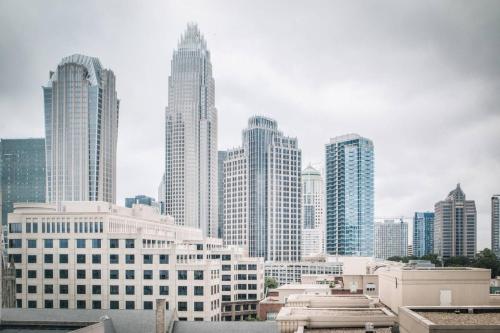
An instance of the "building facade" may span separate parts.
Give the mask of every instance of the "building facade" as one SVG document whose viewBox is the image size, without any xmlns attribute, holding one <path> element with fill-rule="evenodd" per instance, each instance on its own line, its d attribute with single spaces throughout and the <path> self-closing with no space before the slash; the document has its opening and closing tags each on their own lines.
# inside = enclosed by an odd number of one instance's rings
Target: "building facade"
<svg viewBox="0 0 500 333">
<path fill-rule="evenodd" d="M 302 242 L 301 248 L 302 252 L 302 257 L 305 257 L 324 253 L 325 227 L 324 220 L 324 184 L 320 172 L 309 165 L 302 173 L 302 228 L 301 232 Z"/>
<path fill-rule="evenodd" d="M 55 72 L 50 72 L 50 79 L 47 86 L 43 87 L 45 111 L 46 157 L 47 202 L 56 203 L 63 201 L 97 201 L 116 202 L 116 156 L 119 110 L 119 103 L 115 86 L 115 74 L 110 70 L 104 69 L 97 58 L 76 54 L 62 59 Z"/>
<path fill-rule="evenodd" d="M 0 189 L 1 225 L 6 225 L 8 213 L 12 212 L 14 203 L 21 202 L 45 202 L 46 198 L 45 167 L 45 139 L 2 139 L 0 142 Z"/>
<path fill-rule="evenodd" d="M 300 260 L 301 242 L 301 151 L 298 147 L 297 139 L 284 136 L 277 128 L 277 121 L 259 116 L 253 116 L 248 123 L 248 128 L 243 131 L 243 146 L 229 151 L 224 166 L 224 243 L 230 245 L 238 245 L 246 247 L 251 257 L 263 257 L 267 260 L 280 261 Z"/>
<path fill-rule="evenodd" d="M 214 321 L 219 320 L 223 304 L 221 295 L 222 263 L 231 262 L 230 284 L 243 279 L 233 278 L 240 262 L 246 264 L 252 260 L 229 248 L 223 248 L 221 240 L 203 237 L 201 230 L 176 225 L 171 217 L 159 215 L 152 207 L 138 205 L 131 208 L 124 208 L 102 202 L 62 202 L 59 207 L 46 204 L 18 204 L 9 217 L 9 236 L 13 244 L 8 253 L 10 259 L 16 266 L 16 305 L 23 308 L 96 309 L 154 309 L 156 299 L 165 299 L 167 308 L 178 312 L 179 320 L 195 320 Z M 246 289 L 237 287 L 231 289 L 231 301 L 245 298 L 249 300 L 260 299 L 263 293 L 263 267 L 256 262 L 256 267 L 246 267 Z"/>
<path fill-rule="evenodd" d="M 223 231 L 224 209 L 224 162 L 227 157 L 227 151 L 218 151 L 218 223 L 217 238 L 223 238 Z"/>
<path fill-rule="evenodd" d="M 450 192 L 446 199 L 438 202 L 435 205 L 434 243 L 434 251 L 440 258 L 445 259 L 454 256 L 465 256 L 473 259 L 476 253 L 477 229 L 477 216 L 475 204 L 474 200 L 466 200 L 466 196 L 458 183 L 457 188 Z"/>
<path fill-rule="evenodd" d="M 385 259 L 396 256 L 404 257 L 408 255 L 408 225 L 406 222 L 394 220 L 385 220 L 384 222 L 375 222 L 375 258 L 381 259 Z"/>
<path fill-rule="evenodd" d="M 132 208 L 134 204 L 139 204 L 153 207 L 157 208 L 160 213 L 160 206 L 158 202 L 153 198 L 145 195 L 136 195 L 135 197 L 125 198 L 125 207 L 130 208 Z"/>
<path fill-rule="evenodd" d="M 374 199 L 374 149 L 372 141 L 355 134 L 349 134 L 333 138 L 326 146 L 326 248 L 327 254 L 365 256 L 373 256 Z"/>
<path fill-rule="evenodd" d="M 495 253 L 497 257 L 500 257 L 500 194 L 492 195 L 491 202 L 491 250 Z"/>
<path fill-rule="evenodd" d="M 215 88 L 209 51 L 204 38 L 195 24 L 189 24 L 179 43 L 177 48 L 173 53 L 169 82 L 168 105 L 166 109 L 165 168 L 166 200 L 165 198 L 166 213 L 172 216 L 178 224 L 202 229 L 204 236 L 216 237 L 218 224 L 217 185 L 217 111 L 215 107 Z"/>
<path fill-rule="evenodd" d="M 434 212 L 416 212 L 413 219 L 413 255 L 419 257 L 429 254 L 434 253 Z"/>
<path fill-rule="evenodd" d="M 279 262 L 265 261 L 265 276 L 275 278 L 279 286 L 286 284 L 301 283 L 302 275 L 334 275 L 339 276 L 343 274 L 343 264 L 339 262 L 311 261 L 280 262 Z"/>
</svg>

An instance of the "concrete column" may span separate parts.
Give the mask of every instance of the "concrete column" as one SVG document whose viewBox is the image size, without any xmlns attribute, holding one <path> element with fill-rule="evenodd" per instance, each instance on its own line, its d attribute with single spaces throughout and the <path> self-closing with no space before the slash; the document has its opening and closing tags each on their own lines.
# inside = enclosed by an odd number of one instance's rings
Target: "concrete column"
<svg viewBox="0 0 500 333">
<path fill-rule="evenodd" d="M 164 299 L 157 299 L 156 302 L 156 333 L 166 333 L 165 318 L 165 314 L 166 300 Z"/>
</svg>

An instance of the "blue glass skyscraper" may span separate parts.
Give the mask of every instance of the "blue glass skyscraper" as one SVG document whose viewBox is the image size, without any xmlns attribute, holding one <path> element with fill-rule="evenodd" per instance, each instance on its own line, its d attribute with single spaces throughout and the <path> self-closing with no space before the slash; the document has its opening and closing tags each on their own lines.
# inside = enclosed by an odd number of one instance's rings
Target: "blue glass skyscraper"
<svg viewBox="0 0 500 333">
<path fill-rule="evenodd" d="M 362 256 L 373 256 L 374 236 L 374 149 L 372 141 L 355 134 L 348 134 L 331 139 L 326 146 L 326 248 L 327 254 Z"/>
<path fill-rule="evenodd" d="M 413 255 L 419 257 L 429 254 L 433 253 L 434 231 L 434 212 L 416 212 L 414 216 L 413 223 Z"/>
</svg>

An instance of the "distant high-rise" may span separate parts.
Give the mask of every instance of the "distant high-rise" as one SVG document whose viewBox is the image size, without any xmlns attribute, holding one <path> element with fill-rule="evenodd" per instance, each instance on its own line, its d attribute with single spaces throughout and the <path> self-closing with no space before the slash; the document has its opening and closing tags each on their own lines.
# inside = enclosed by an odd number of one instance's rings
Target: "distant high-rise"
<svg viewBox="0 0 500 333">
<path fill-rule="evenodd" d="M 372 141 L 355 134 L 349 134 L 333 138 L 326 146 L 326 250 L 328 254 L 364 256 L 373 256 L 373 242 L 374 236 L 373 232 L 374 218 L 374 149 Z"/>
<path fill-rule="evenodd" d="M 166 205 L 165 201 L 166 197 L 166 191 L 165 174 L 163 174 L 160 183 L 158 187 L 158 201 L 160 209 L 160 214 L 165 215 L 166 213 Z"/>
<path fill-rule="evenodd" d="M 135 197 L 125 198 L 125 207 L 130 208 L 132 208 L 134 204 L 138 204 L 150 206 L 159 208 L 159 205 L 154 198 L 144 195 L 136 195 Z"/>
<path fill-rule="evenodd" d="M 22 203 L 31 202 L 45 202 L 46 198 L 45 169 L 45 139 L 2 139 L 0 142 L 0 185 L 1 225 L 7 225 L 7 215 L 13 211 L 13 204 L 18 202 Z"/>
<path fill-rule="evenodd" d="M 181 37 L 177 50 L 174 50 L 171 65 L 171 73 L 169 80 L 168 105 L 166 109 L 166 154 L 165 173 L 166 195 L 165 201 L 167 214 L 173 216 L 177 224 L 200 228 L 205 236 L 216 237 L 218 224 L 217 185 L 217 111 L 215 107 L 215 88 L 209 51 L 204 38 L 195 24 L 189 24 L 186 31 Z"/>
<path fill-rule="evenodd" d="M 224 182 L 224 162 L 227 157 L 227 151 L 218 151 L 218 227 L 217 238 L 223 238 L 223 230 L 224 208 L 224 203 L 223 196 L 224 190 L 223 186 Z"/>
<path fill-rule="evenodd" d="M 293 261 L 300 260 L 301 249 L 301 152 L 298 146 L 297 139 L 284 136 L 277 128 L 277 121 L 259 116 L 249 118 L 248 128 L 243 131 L 243 147 L 228 151 L 228 155 L 224 165 L 224 244 L 241 245 L 247 247 L 250 256 L 257 257 L 263 257 L 267 260 L 276 261 Z"/>
<path fill-rule="evenodd" d="M 50 79 L 47 86 L 43 87 L 45 110 L 47 201 L 54 204 L 63 201 L 103 201 L 115 203 L 116 199 L 116 152 L 118 128 L 119 106 L 115 85 L 115 75 L 111 70 L 103 69 L 100 62 L 97 58 L 76 54 L 62 59 L 55 72 L 50 72 Z"/>
<path fill-rule="evenodd" d="M 374 254 L 375 258 L 386 259 L 394 256 L 398 256 L 402 257 L 407 256 L 408 246 L 408 224 L 402 220 L 399 221 L 389 220 L 375 223 L 375 249 Z"/>
<path fill-rule="evenodd" d="M 324 185 L 322 177 L 319 171 L 310 166 L 308 166 L 302 173 L 302 229 L 301 233 L 302 237 L 302 257 L 320 254 L 324 252 L 324 240 L 325 236 L 324 215 Z"/>
<path fill-rule="evenodd" d="M 413 255 L 420 257 L 429 254 L 433 253 L 434 233 L 434 212 L 416 212 L 413 219 Z"/>
<path fill-rule="evenodd" d="M 458 184 L 455 190 L 451 191 L 445 200 L 437 202 L 435 206 L 434 241 L 434 252 L 444 259 L 454 256 L 466 256 L 470 258 L 474 258 L 476 251 L 476 226 L 477 216 L 475 204 L 474 200 L 466 200 L 466 197 L 459 184 Z"/>
<path fill-rule="evenodd" d="M 500 258 L 500 194 L 492 195 L 491 202 L 491 247 L 494 253 Z"/>
</svg>

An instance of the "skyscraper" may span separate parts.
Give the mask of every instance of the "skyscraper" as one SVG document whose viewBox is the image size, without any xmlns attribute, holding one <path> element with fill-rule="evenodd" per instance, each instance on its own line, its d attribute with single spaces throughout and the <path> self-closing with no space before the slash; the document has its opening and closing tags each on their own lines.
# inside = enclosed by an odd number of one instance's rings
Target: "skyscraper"
<svg viewBox="0 0 500 333">
<path fill-rule="evenodd" d="M 416 212 L 413 219 L 413 255 L 419 257 L 429 254 L 433 253 L 434 233 L 434 212 Z"/>
<path fill-rule="evenodd" d="M 301 154 L 296 138 L 285 137 L 277 128 L 277 121 L 259 116 L 249 118 L 248 128 L 243 131 L 243 147 L 229 151 L 225 163 L 224 178 L 224 240 L 225 244 L 242 245 L 247 247 L 250 256 L 257 257 L 263 257 L 267 260 L 276 261 L 291 261 L 300 260 L 301 204 Z"/>
<path fill-rule="evenodd" d="M 395 256 L 407 256 L 408 246 L 408 224 L 402 220 L 385 220 L 382 222 L 378 222 L 374 224 L 375 228 L 375 249 L 374 254 L 375 258 L 386 259 Z"/>
<path fill-rule="evenodd" d="M 309 165 L 302 173 L 302 229 L 301 233 L 302 239 L 302 257 L 323 253 L 324 249 L 325 228 L 324 223 L 324 184 L 320 172 Z"/>
<path fill-rule="evenodd" d="M 45 202 L 46 197 L 45 170 L 45 139 L 2 139 L 0 142 L 0 185 L 1 225 L 7 225 L 7 215 L 13 211 L 13 204 L 19 202 Z"/>
<path fill-rule="evenodd" d="M 349 134 L 333 138 L 326 146 L 326 250 L 328 254 L 367 256 L 373 256 L 374 193 L 374 149 L 372 141 L 355 134 Z"/>
<path fill-rule="evenodd" d="M 456 189 L 450 192 L 446 199 L 435 204 L 434 242 L 434 252 L 444 259 L 454 256 L 466 256 L 470 258 L 474 258 L 476 251 L 476 226 L 477 216 L 475 204 L 474 200 L 466 200 L 466 196 L 458 183 Z"/>
<path fill-rule="evenodd" d="M 223 186 L 224 182 L 224 162 L 227 157 L 227 151 L 218 151 L 218 224 L 217 237 L 222 239 L 223 235 L 223 230 L 224 208 L 224 203 L 223 196 L 224 190 Z"/>
<path fill-rule="evenodd" d="M 177 224 L 200 228 L 205 236 L 216 237 L 218 220 L 217 187 L 217 113 L 215 106 L 215 88 L 209 51 L 204 38 L 195 24 L 188 24 L 187 29 L 181 37 L 177 50 L 174 50 L 171 65 L 171 75 L 169 79 L 168 105 L 166 109 L 166 160 L 165 167 L 166 201 L 166 210 L 168 214 L 174 217 Z"/>
<path fill-rule="evenodd" d="M 159 213 L 161 212 L 160 204 L 153 198 L 145 195 L 137 195 L 134 197 L 125 198 L 125 207 L 130 208 L 132 208 L 134 204 L 138 204 L 145 205 L 157 208 Z"/>
<path fill-rule="evenodd" d="M 496 255 L 500 258 L 500 194 L 492 195 L 491 202 L 491 248 Z"/>
<path fill-rule="evenodd" d="M 115 74 L 110 70 L 104 69 L 97 58 L 76 54 L 62 59 L 55 72 L 50 72 L 50 79 L 47 86 L 43 87 L 45 110 L 47 201 L 53 203 L 64 201 L 104 201 L 115 203 L 116 199 L 116 153 L 118 126 L 119 104 L 115 87 Z"/>
</svg>

